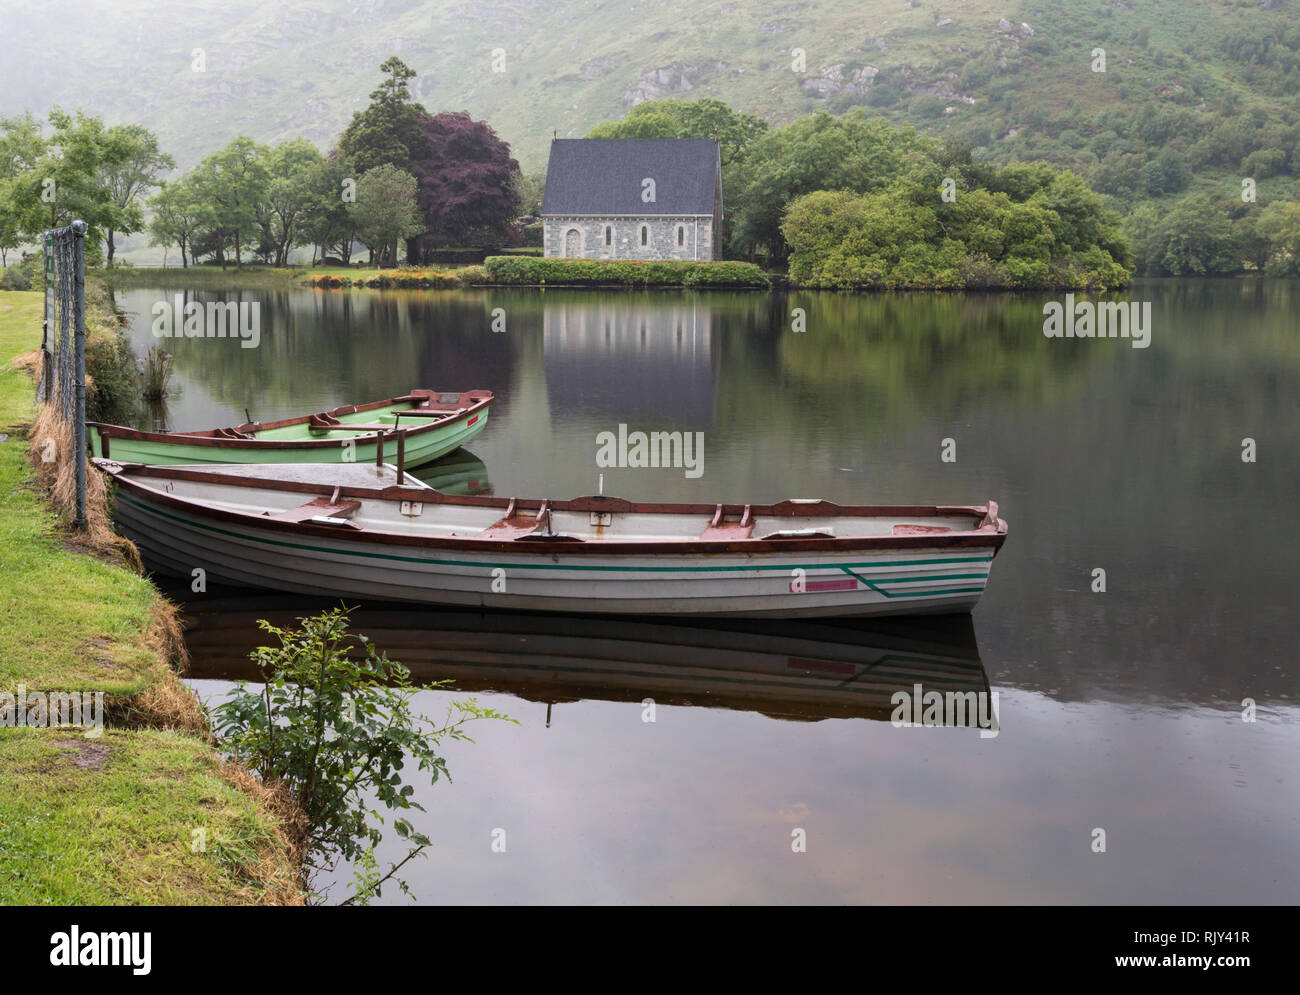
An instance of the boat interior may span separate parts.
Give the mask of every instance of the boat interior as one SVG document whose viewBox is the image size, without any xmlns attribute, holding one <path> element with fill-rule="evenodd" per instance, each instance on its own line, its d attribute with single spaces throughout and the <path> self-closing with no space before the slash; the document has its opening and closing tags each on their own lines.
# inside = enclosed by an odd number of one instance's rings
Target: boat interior
<svg viewBox="0 0 1300 995">
<path fill-rule="evenodd" d="M 329 438 L 333 436 L 343 437 L 401 428 L 415 429 L 455 419 L 491 395 L 485 391 L 452 392 L 414 391 L 409 395 L 381 405 L 346 406 L 296 419 L 262 425 L 252 421 L 233 428 L 215 430 L 214 434 L 222 437 L 275 441 Z"/>
<path fill-rule="evenodd" d="M 232 486 L 228 479 L 205 480 L 206 476 L 226 477 L 227 467 L 187 467 L 183 475 L 134 476 L 140 485 L 222 510 L 284 522 L 305 523 L 427 537 L 450 537 L 531 543 L 554 541 L 676 542 L 809 539 L 937 535 L 999 527 L 995 503 L 986 508 L 880 509 L 854 509 L 847 513 L 820 499 L 794 499 L 772 506 L 678 505 L 637 507 L 619 499 L 592 498 L 568 500 L 448 498 L 406 473 L 401 488 L 396 494 L 381 495 L 374 490 L 398 485 L 399 471 L 391 465 L 298 465 L 241 466 L 242 485 Z M 286 480 L 320 486 L 285 490 L 270 482 Z M 266 487 L 256 486 L 260 478 L 269 481 Z"/>
</svg>

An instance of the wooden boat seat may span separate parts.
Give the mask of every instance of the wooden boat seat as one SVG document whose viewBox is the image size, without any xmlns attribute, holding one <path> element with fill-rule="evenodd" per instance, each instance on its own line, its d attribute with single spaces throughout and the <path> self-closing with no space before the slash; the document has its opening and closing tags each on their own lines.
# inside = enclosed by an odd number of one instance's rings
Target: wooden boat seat
<svg viewBox="0 0 1300 995">
<path fill-rule="evenodd" d="M 336 496 L 331 498 L 318 497 L 303 505 L 275 515 L 268 516 L 271 520 L 285 522 L 300 523 L 319 518 L 341 518 L 351 515 L 361 507 L 360 500 L 338 500 Z M 338 524 L 356 527 L 352 522 L 339 521 Z"/>
<path fill-rule="evenodd" d="M 401 410 L 394 413 L 400 418 L 416 417 L 423 418 L 449 418 L 464 413 L 465 408 L 457 408 L 453 410 L 424 408 Z"/>
<path fill-rule="evenodd" d="M 835 539 L 834 531 L 826 527 L 821 529 L 796 529 L 778 530 L 759 537 L 762 540 L 799 539 Z"/>
<path fill-rule="evenodd" d="M 491 525 L 477 534 L 481 538 L 504 540 L 513 540 L 535 532 L 541 528 L 543 523 L 527 515 L 506 516 Z"/>
<path fill-rule="evenodd" d="M 312 426 L 312 432 L 338 432 L 371 433 L 378 432 L 391 433 L 396 430 L 395 425 L 351 423 L 346 423 L 335 426 Z"/>
<path fill-rule="evenodd" d="M 727 523 L 723 505 L 719 504 L 709 525 L 700 534 L 699 538 L 711 541 L 735 541 L 751 538 L 754 526 L 750 506 L 746 505 L 739 520 Z"/>
<path fill-rule="evenodd" d="M 215 431 L 215 435 L 220 438 L 241 439 L 249 440 L 256 439 L 256 436 L 252 433 L 233 428 L 222 428 Z"/>
<path fill-rule="evenodd" d="M 477 534 L 481 538 L 505 540 L 513 540 L 535 532 L 541 528 L 544 523 L 544 513 L 549 502 L 543 504 L 537 513 L 530 514 L 516 511 L 516 499 L 511 498 L 503 517 Z"/>
<path fill-rule="evenodd" d="M 531 513 L 516 511 L 516 499 L 512 498 L 503 517 L 477 534 L 481 538 L 514 541 L 522 540 L 531 541 L 563 540 L 574 541 L 586 541 L 580 536 L 542 531 L 549 522 L 550 500 L 544 501 L 536 512 Z"/>
</svg>

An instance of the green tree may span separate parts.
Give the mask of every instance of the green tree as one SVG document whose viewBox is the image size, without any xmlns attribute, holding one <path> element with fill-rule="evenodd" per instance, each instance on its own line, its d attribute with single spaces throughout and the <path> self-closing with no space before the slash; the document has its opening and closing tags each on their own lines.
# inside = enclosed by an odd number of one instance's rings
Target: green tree
<svg viewBox="0 0 1300 995">
<path fill-rule="evenodd" d="M 46 154 L 46 144 L 41 132 L 41 124 L 29 113 L 17 117 L 0 119 L 0 265 L 7 265 L 7 252 L 33 240 L 46 226 L 46 215 L 41 205 L 38 168 Z"/>
<path fill-rule="evenodd" d="M 423 229 L 423 220 L 417 199 L 417 180 L 409 173 L 387 164 L 366 171 L 358 180 L 356 201 L 350 209 L 357 238 L 371 249 L 372 257 L 381 265 L 395 265 L 399 240 L 415 235 Z"/>
<path fill-rule="evenodd" d="M 410 97 L 409 83 L 417 74 L 399 58 L 393 55 L 379 67 L 386 79 L 370 94 L 370 103 L 364 110 L 356 112 L 339 140 L 339 150 L 360 174 L 381 165 L 389 165 L 414 174 L 416 163 L 426 157 L 421 125 L 429 116 L 427 110 Z"/>
<path fill-rule="evenodd" d="M 855 112 L 837 118 L 823 112 L 799 119 L 787 127 L 760 135 L 748 147 L 728 197 L 732 218 L 730 242 L 733 252 L 748 256 L 763 252 L 782 259 L 788 252 L 781 228 L 783 211 L 797 197 L 816 190 L 848 190 L 862 193 L 881 190 L 905 179 L 914 187 L 937 186 L 940 178 L 935 161 L 941 147 L 935 139 L 919 136 L 911 127 L 895 127 L 878 118 L 869 118 Z"/>
<path fill-rule="evenodd" d="M 262 205 L 268 196 L 270 177 L 263 151 L 252 139 L 240 136 L 220 151 L 205 158 L 190 175 L 194 193 L 200 209 L 200 237 L 214 244 L 217 261 L 224 266 L 226 249 L 233 248 L 237 265 L 242 264 L 242 249 L 253 242 L 258 233 L 257 219 Z"/>
<path fill-rule="evenodd" d="M 1268 205 L 1260 214 L 1257 225 L 1260 235 L 1267 240 L 1269 247 L 1269 272 L 1275 275 L 1295 277 L 1300 275 L 1300 203 L 1279 201 Z"/>
<path fill-rule="evenodd" d="M 301 239 L 300 224 L 307 209 L 312 193 L 308 180 L 311 171 L 323 161 L 319 150 L 306 139 L 294 139 L 264 150 L 265 164 L 270 177 L 265 198 L 257 205 L 257 222 L 260 233 L 259 250 L 264 259 L 278 266 L 287 266 L 289 252 Z"/>
<path fill-rule="evenodd" d="M 520 216 L 533 217 L 540 215 L 546 179 L 546 173 L 530 173 L 516 172 L 514 176 L 515 196 L 518 203 L 518 211 Z"/>
<path fill-rule="evenodd" d="M 1205 193 L 1197 193 L 1184 198 L 1161 221 L 1148 248 L 1160 273 L 1176 276 L 1239 272 L 1242 267 L 1242 253 L 1239 233 L 1225 207 Z"/>
<path fill-rule="evenodd" d="M 202 224 L 202 213 L 192 185 L 185 177 L 164 185 L 149 202 L 153 213 L 148 225 L 152 245 L 163 246 L 176 245 L 180 250 L 183 268 L 188 267 L 189 262 L 187 254 Z"/>
<path fill-rule="evenodd" d="M 1016 199 L 1006 190 L 962 186 L 951 201 L 938 196 L 938 189 L 926 189 L 932 175 L 926 168 L 905 169 L 896 185 L 878 192 L 819 191 L 794 199 L 785 213 L 782 230 L 791 250 L 789 272 L 796 284 L 836 288 L 901 288 L 1112 287 L 1127 284 L 1129 248 L 1092 192 L 1080 193 L 1081 179 L 1068 171 L 1015 168 L 992 177 L 994 183 L 1015 191 L 1024 199 Z"/>
<path fill-rule="evenodd" d="M 86 221 L 89 230 L 86 241 L 88 261 L 93 263 L 99 258 L 98 244 L 108 230 L 123 223 L 121 212 L 113 202 L 108 187 L 101 181 L 100 170 L 108 159 L 108 131 L 100 118 L 79 111 L 73 116 L 57 108 L 48 115 L 54 130 L 47 143 L 43 159 L 31 175 L 27 195 L 35 194 L 47 210 L 44 227 L 62 227 L 78 219 Z"/>
<path fill-rule="evenodd" d="M 1146 165 L 1143 172 L 1143 185 L 1148 196 L 1157 197 L 1179 192 L 1185 188 L 1190 180 L 1191 175 L 1184 156 L 1175 150 L 1166 148 L 1153 160 Z"/>
<path fill-rule="evenodd" d="M 356 171 L 336 149 L 307 170 L 302 179 L 306 198 L 298 227 L 302 238 L 319 249 L 320 256 L 325 259 L 334 249 L 344 264 L 350 263 L 351 249 L 356 234 L 350 207 L 355 202 L 356 182 Z"/>
<path fill-rule="evenodd" d="M 108 265 L 112 265 L 115 255 L 115 234 L 129 235 L 143 230 L 144 222 L 140 199 L 161 184 L 161 174 L 176 167 L 173 158 L 159 150 L 157 137 L 140 125 L 118 125 L 106 130 L 101 141 L 102 156 L 97 172 L 98 181 L 106 190 L 111 211 L 105 222 Z"/>
<path fill-rule="evenodd" d="M 715 99 L 688 100 L 662 99 L 644 102 L 633 107 L 627 116 L 620 121 L 599 123 L 587 135 L 591 138 L 715 138 L 719 141 L 721 161 L 724 169 L 742 159 L 751 142 L 769 130 L 768 123 L 762 118 L 737 112 L 725 103 Z"/>
</svg>

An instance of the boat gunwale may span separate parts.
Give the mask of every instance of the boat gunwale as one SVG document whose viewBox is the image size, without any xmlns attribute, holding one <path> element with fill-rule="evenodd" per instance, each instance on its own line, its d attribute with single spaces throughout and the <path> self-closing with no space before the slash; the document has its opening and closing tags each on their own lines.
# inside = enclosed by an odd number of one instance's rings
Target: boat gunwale
<svg viewBox="0 0 1300 995">
<path fill-rule="evenodd" d="M 330 484 L 248 477 L 222 471 L 210 472 L 169 465 L 151 466 L 94 458 L 94 465 L 142 500 L 219 521 L 301 536 L 438 550 L 504 552 L 543 559 L 558 554 L 599 557 L 624 555 L 743 554 L 790 552 L 844 553 L 858 551 L 945 548 L 999 551 L 1007 536 L 1007 522 L 996 517 L 997 502 L 974 506 L 841 506 L 824 500 L 810 503 L 789 499 L 769 505 L 735 505 L 641 502 L 600 495 L 561 500 L 523 499 L 475 495 L 448 495 L 434 489 L 390 485 L 383 487 L 337 486 L 338 497 L 509 510 L 512 504 L 517 513 L 547 507 L 552 511 L 711 515 L 721 506 L 725 515 L 741 515 L 747 507 L 751 515 L 778 517 L 886 517 L 969 516 L 983 522 L 976 529 L 927 534 L 804 538 L 690 539 L 630 541 L 557 537 L 531 541 L 465 536 L 414 535 L 364 527 L 343 528 L 309 521 L 289 522 L 254 514 L 213 507 L 199 499 L 171 494 L 146 486 L 136 478 L 168 478 L 315 495 L 335 489 Z"/>
<path fill-rule="evenodd" d="M 244 439 L 218 435 L 223 429 L 210 429 L 193 432 L 153 432 L 118 425 L 88 421 L 87 428 L 94 428 L 102 438 L 170 445 L 194 445 L 228 449 L 275 450 L 340 448 L 348 441 L 367 440 L 378 434 L 373 431 L 362 431 L 351 437 L 294 440 L 264 439 Z M 237 431 L 266 431 L 307 424 L 319 414 L 335 417 L 373 411 L 407 401 L 430 400 L 426 395 L 410 393 L 383 400 L 357 405 L 341 405 L 331 410 L 262 423 L 248 422 L 232 427 Z M 384 433 L 384 438 L 389 441 L 402 432 L 409 439 L 435 430 L 453 426 L 490 407 L 495 399 L 492 392 L 477 388 L 459 393 L 461 397 L 476 394 L 482 395 L 468 407 L 447 412 L 448 418 L 429 419 L 405 429 L 396 427 Z"/>
</svg>

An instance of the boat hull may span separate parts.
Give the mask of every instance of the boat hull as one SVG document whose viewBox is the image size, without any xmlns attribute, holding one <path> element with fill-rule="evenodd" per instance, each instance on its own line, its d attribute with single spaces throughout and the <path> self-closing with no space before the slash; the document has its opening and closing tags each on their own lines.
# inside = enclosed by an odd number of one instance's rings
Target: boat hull
<svg viewBox="0 0 1300 995">
<path fill-rule="evenodd" d="M 269 448 L 252 441 L 248 445 L 228 444 L 220 447 L 185 443 L 180 435 L 175 442 L 110 437 L 110 456 L 115 461 L 160 465 L 261 464 L 269 463 L 288 464 L 307 462 L 332 464 L 347 463 L 374 463 L 378 455 L 378 446 L 373 435 L 356 437 L 352 447 L 342 445 L 325 448 Z M 405 466 L 414 467 L 429 463 L 463 446 L 480 434 L 487 425 L 489 411 L 485 408 L 469 425 L 467 419 L 409 436 L 405 446 Z M 94 457 L 103 457 L 103 442 L 97 427 L 88 426 L 88 435 Z M 390 438 L 384 442 L 384 457 L 390 461 L 396 458 L 396 443 Z"/>
<path fill-rule="evenodd" d="M 208 582 L 329 597 L 496 609 L 609 614 L 795 618 L 969 613 L 983 593 L 1001 536 L 981 545 L 915 544 L 906 549 L 864 549 L 823 552 L 805 550 L 644 555 L 634 558 L 590 552 L 579 554 L 525 544 L 509 550 L 389 547 L 347 535 L 302 535 L 234 516 L 213 514 L 201 505 L 172 501 L 148 491 L 117 492 L 117 526 L 139 548 L 149 569 L 188 578 L 201 569 Z"/>
<path fill-rule="evenodd" d="M 413 467 L 429 463 L 465 445 L 483 431 L 488 420 L 493 395 L 481 390 L 444 394 L 422 389 L 399 398 L 339 408 L 321 414 L 261 423 L 247 423 L 239 428 L 191 432 L 151 432 L 91 422 L 86 426 L 93 457 L 146 465 L 316 464 L 375 463 L 380 455 L 390 462 L 397 460 L 399 434 L 402 438 L 404 466 Z"/>
</svg>

